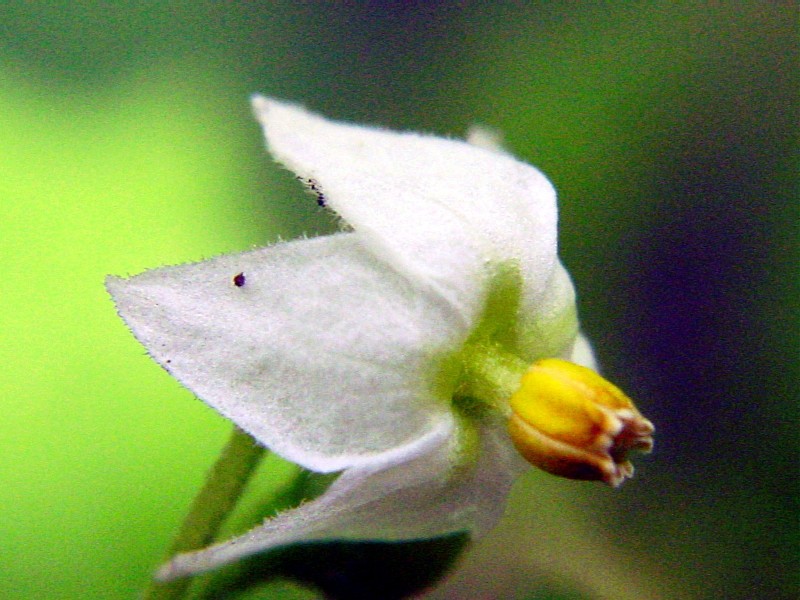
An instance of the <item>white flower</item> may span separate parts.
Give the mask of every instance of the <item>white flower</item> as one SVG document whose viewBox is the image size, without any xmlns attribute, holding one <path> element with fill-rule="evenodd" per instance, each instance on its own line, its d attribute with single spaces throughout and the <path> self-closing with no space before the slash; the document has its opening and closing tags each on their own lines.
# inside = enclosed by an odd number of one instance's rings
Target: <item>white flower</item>
<svg viewBox="0 0 800 600">
<path fill-rule="evenodd" d="M 592 366 L 591 349 L 578 334 L 572 285 L 557 257 L 555 192 L 541 172 L 499 151 L 449 139 L 334 123 L 287 104 L 256 96 L 254 105 L 274 157 L 298 175 L 327 207 L 336 212 L 353 231 L 319 238 L 295 241 L 190 265 L 162 268 L 126 280 L 110 278 L 107 285 L 123 318 L 157 361 L 198 396 L 274 452 L 315 472 L 343 472 L 322 497 L 271 519 L 239 538 L 175 559 L 161 572 L 165 579 L 200 572 L 279 545 L 317 539 L 424 539 L 463 529 L 481 535 L 499 519 L 509 487 L 526 466 L 514 446 L 527 455 L 525 443 L 509 434 L 510 398 L 530 362 L 553 356 Z M 629 472 L 618 469 L 626 449 L 648 447 L 641 437 L 620 449 L 611 447 L 625 425 L 613 422 L 610 433 L 592 451 L 601 455 L 603 472 L 588 474 L 616 484 Z"/>
</svg>

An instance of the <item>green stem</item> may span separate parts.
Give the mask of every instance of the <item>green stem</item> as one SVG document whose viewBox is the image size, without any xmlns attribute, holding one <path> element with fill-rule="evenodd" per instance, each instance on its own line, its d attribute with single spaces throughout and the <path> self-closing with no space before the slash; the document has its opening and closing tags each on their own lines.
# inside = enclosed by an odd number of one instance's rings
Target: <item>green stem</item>
<svg viewBox="0 0 800 600">
<path fill-rule="evenodd" d="M 229 441 L 208 474 L 205 484 L 196 497 L 168 553 L 168 559 L 180 553 L 203 548 L 212 543 L 220 527 L 237 502 L 250 476 L 264 454 L 264 448 L 256 444 L 251 436 L 235 427 Z M 190 576 L 168 582 L 152 581 L 142 598 L 146 600 L 178 600 L 184 597 L 192 582 Z"/>
</svg>

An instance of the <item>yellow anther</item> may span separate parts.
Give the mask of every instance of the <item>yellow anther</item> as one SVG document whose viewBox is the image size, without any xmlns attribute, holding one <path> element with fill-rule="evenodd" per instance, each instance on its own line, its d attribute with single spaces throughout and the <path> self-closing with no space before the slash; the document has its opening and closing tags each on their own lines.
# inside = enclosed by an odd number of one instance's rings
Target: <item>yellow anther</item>
<svg viewBox="0 0 800 600">
<path fill-rule="evenodd" d="M 512 412 L 508 425 L 511 438 L 518 450 L 528 462 L 550 473 L 575 479 L 600 480 L 616 487 L 633 474 L 633 466 L 627 459 L 627 453 L 633 450 L 648 452 L 653 448 L 653 425 L 641 415 L 632 402 L 621 390 L 590 369 L 559 359 L 544 359 L 534 363 L 522 378 L 520 389 L 509 399 Z"/>
</svg>

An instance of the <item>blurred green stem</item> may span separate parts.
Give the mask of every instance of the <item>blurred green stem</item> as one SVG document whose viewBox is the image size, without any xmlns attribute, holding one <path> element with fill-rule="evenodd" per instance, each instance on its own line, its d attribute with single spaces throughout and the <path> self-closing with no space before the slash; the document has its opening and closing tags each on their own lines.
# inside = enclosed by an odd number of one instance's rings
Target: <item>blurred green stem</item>
<svg viewBox="0 0 800 600">
<path fill-rule="evenodd" d="M 212 543 L 220 527 L 237 502 L 250 476 L 264 454 L 264 448 L 255 443 L 252 437 L 235 427 L 229 441 L 209 473 L 204 486 L 196 497 L 166 557 L 171 558 L 176 554 L 202 548 Z M 177 600 L 186 596 L 193 578 L 187 577 L 175 581 L 165 582 L 152 581 L 143 596 L 143 600 Z"/>
</svg>

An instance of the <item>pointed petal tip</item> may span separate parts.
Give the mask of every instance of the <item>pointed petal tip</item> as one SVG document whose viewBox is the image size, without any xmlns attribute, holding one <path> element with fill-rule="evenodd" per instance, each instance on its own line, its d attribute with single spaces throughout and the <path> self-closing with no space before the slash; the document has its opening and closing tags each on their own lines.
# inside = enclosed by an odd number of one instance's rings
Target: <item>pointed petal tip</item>
<svg viewBox="0 0 800 600">
<path fill-rule="evenodd" d="M 105 276 L 104 281 L 104 287 L 119 310 L 120 303 L 130 298 L 131 295 L 136 293 L 136 275 L 119 276 L 110 274 Z M 123 317 L 126 322 L 128 321 Z"/>
<path fill-rule="evenodd" d="M 250 99 L 253 112 L 258 121 L 264 125 L 268 117 L 274 117 L 276 113 L 281 111 L 295 115 L 307 112 L 301 105 L 291 102 L 280 100 L 270 96 L 265 96 L 259 93 L 255 93 L 251 95 Z"/>
<path fill-rule="evenodd" d="M 116 299 L 118 292 L 121 286 L 125 284 L 125 279 L 121 277 L 114 275 L 105 275 L 104 282 L 104 286 L 108 294 L 112 296 L 113 299 Z"/>
<path fill-rule="evenodd" d="M 256 116 L 266 113 L 269 109 L 269 106 L 272 101 L 271 97 L 264 96 L 258 93 L 253 93 L 250 97 L 251 106 Z"/>
<path fill-rule="evenodd" d="M 160 566 L 154 574 L 153 579 L 161 583 L 167 583 L 190 576 L 200 574 L 216 567 L 212 566 L 207 566 L 200 564 L 196 564 L 193 569 L 189 559 L 194 553 L 186 553 L 177 555 L 164 564 Z"/>
<path fill-rule="evenodd" d="M 172 562 L 169 562 L 160 567 L 156 572 L 153 577 L 158 582 L 166 583 L 177 579 L 180 575 L 175 573 L 173 567 Z"/>
</svg>

